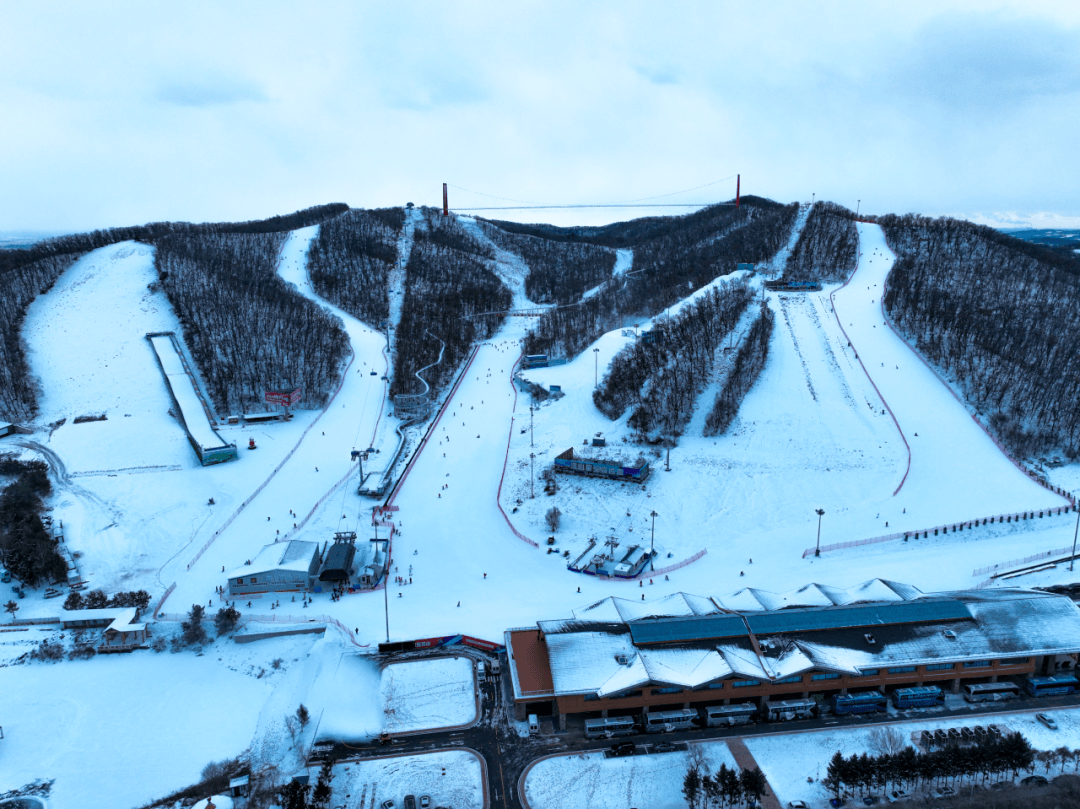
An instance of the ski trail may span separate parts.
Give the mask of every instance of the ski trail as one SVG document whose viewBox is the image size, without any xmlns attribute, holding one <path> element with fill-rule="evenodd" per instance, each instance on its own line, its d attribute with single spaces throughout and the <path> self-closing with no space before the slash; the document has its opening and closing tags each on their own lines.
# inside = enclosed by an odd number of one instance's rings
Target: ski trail
<svg viewBox="0 0 1080 809">
<path fill-rule="evenodd" d="M 787 243 L 768 261 L 765 271 L 773 277 L 782 277 L 786 271 L 787 263 L 798 241 L 805 226 L 811 206 L 805 203 L 801 203 Z"/>
</svg>

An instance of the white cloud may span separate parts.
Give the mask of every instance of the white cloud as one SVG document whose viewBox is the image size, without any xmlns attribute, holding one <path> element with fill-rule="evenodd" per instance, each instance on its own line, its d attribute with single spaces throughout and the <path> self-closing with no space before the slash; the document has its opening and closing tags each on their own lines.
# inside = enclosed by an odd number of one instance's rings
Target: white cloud
<svg viewBox="0 0 1080 809">
<path fill-rule="evenodd" d="M 865 3 L 752 5 L 741 3 L 420 3 L 386 6 L 333 1 L 313 7 L 280 3 L 26 4 L 0 1 L 7 36 L 0 52 L 1 161 L 0 229 L 77 229 L 167 219 L 251 219 L 331 200 L 363 206 L 439 202 L 442 181 L 500 196 L 560 203 L 620 201 L 662 194 L 741 172 L 744 191 L 782 200 L 828 198 L 872 212 L 1041 211 L 1080 216 L 1075 192 L 1080 176 L 1074 141 L 1080 118 L 1080 11 L 1061 3 L 917 2 L 894 8 Z M 623 211 L 545 212 L 543 218 L 563 223 L 609 221 Z M 733 184 L 678 197 L 671 202 L 707 201 L 733 196 Z M 484 198 L 454 190 L 453 205 L 481 204 Z M 541 218 L 526 211 L 505 218 Z"/>
</svg>

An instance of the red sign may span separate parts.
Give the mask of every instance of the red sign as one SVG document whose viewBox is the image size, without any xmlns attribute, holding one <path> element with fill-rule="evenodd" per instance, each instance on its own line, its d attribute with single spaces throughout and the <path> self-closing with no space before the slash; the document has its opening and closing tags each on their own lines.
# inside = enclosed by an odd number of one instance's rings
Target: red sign
<svg viewBox="0 0 1080 809">
<path fill-rule="evenodd" d="M 264 397 L 265 402 L 287 406 L 293 405 L 301 399 L 301 388 L 298 387 L 292 390 L 278 391 L 266 391 Z"/>
</svg>

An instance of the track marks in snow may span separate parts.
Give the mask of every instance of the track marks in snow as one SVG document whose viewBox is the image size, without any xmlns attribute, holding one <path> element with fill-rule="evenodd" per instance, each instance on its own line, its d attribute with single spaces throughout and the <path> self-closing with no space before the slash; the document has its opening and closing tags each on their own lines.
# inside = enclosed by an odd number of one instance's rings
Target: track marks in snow
<svg viewBox="0 0 1080 809">
<path fill-rule="evenodd" d="M 778 297 L 780 303 L 782 315 L 790 337 L 803 370 L 807 388 L 814 401 L 817 401 L 817 397 L 810 374 L 809 367 L 801 349 L 789 316 L 789 307 L 788 296 L 780 295 Z"/>
</svg>

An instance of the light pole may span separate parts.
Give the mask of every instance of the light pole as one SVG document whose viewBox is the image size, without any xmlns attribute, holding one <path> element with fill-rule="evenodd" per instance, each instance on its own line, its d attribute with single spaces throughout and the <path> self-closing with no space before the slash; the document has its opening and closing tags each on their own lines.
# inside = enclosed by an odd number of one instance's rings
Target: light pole
<svg viewBox="0 0 1080 809">
<path fill-rule="evenodd" d="M 532 499 L 535 497 L 534 492 L 534 465 L 535 453 L 530 453 L 530 498 Z"/>
<path fill-rule="evenodd" d="M 594 387 L 598 387 L 598 360 L 599 348 L 593 348 L 594 356 Z"/>
<path fill-rule="evenodd" d="M 816 509 L 816 513 L 819 517 L 817 533 L 817 542 L 815 552 L 815 557 L 820 557 L 820 537 L 821 519 L 824 513 L 824 510 L 819 508 L 820 509 Z"/>
<path fill-rule="evenodd" d="M 812 193 L 812 206 L 813 206 L 816 195 L 816 193 Z"/>
<path fill-rule="evenodd" d="M 650 569 L 655 570 L 654 562 L 655 554 L 654 548 L 655 528 L 655 518 L 659 515 L 653 510 L 650 515 L 652 518 L 652 527 L 650 545 Z"/>
<path fill-rule="evenodd" d="M 859 214 L 859 210 L 861 206 L 861 200 L 857 200 L 857 212 L 856 214 L 857 218 Z"/>
<path fill-rule="evenodd" d="M 1072 558 L 1070 561 L 1070 572 L 1072 572 L 1074 568 L 1077 540 L 1077 534 L 1080 533 L 1080 509 L 1074 504 L 1074 508 L 1077 512 L 1077 525 L 1074 531 L 1074 540 L 1072 554 Z M 1075 495 L 1074 497 L 1074 501 L 1075 503 Z"/>
<path fill-rule="evenodd" d="M 533 416 L 535 409 L 535 405 L 531 403 L 530 408 L 530 447 L 534 447 L 533 430 Z"/>
</svg>

